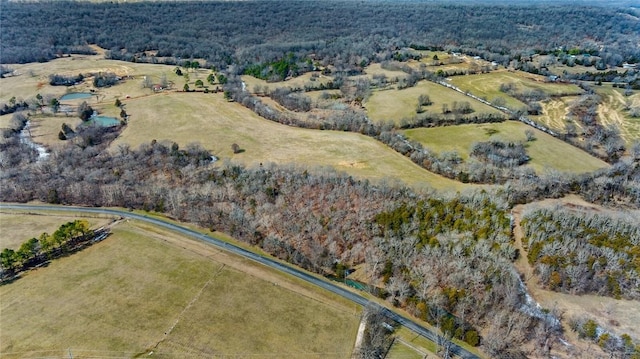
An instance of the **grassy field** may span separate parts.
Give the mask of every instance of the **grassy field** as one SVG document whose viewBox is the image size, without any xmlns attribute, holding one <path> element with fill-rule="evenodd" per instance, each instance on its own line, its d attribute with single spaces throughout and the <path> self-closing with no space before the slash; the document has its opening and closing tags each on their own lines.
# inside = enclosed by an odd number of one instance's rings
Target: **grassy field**
<svg viewBox="0 0 640 359">
<path fill-rule="evenodd" d="M 8 114 L 0 116 L 0 129 L 9 128 L 13 114 Z"/>
<path fill-rule="evenodd" d="M 437 351 L 437 345 L 430 341 L 405 328 L 399 328 L 393 334 L 398 338 L 392 347 L 388 358 L 399 359 L 407 357 L 412 358 L 418 355 L 423 355 L 418 357 L 423 359 L 426 354 L 428 358 L 438 358 L 435 354 Z"/>
<path fill-rule="evenodd" d="M 400 70 L 389 70 L 382 68 L 381 63 L 373 63 L 364 69 L 364 75 L 370 79 L 372 79 L 374 75 L 385 75 L 388 81 L 392 82 L 396 82 L 405 78 L 408 77 L 408 74 Z"/>
<path fill-rule="evenodd" d="M 577 96 L 566 96 L 559 98 L 552 98 L 540 103 L 542 107 L 543 111 L 541 115 L 533 116 L 528 116 L 533 120 L 553 130 L 564 132 L 566 123 L 565 120 L 568 114 L 569 108 L 572 102 L 579 98 Z M 578 129 L 582 128 L 578 122 L 574 121 L 574 123 Z"/>
<path fill-rule="evenodd" d="M 549 95 L 574 95 L 581 94 L 582 90 L 576 85 L 544 82 L 544 77 L 519 71 L 498 70 L 489 73 L 464 76 L 456 76 L 451 78 L 451 83 L 466 92 L 470 92 L 477 96 L 486 98 L 488 101 L 492 101 L 499 97 L 505 99 L 507 107 L 518 109 L 524 107 L 525 104 L 514 98 L 500 91 L 500 84 L 513 83 L 518 91 L 533 90 L 541 90 Z"/>
<path fill-rule="evenodd" d="M 631 96 L 625 97 L 623 89 L 615 88 L 610 84 L 606 84 L 602 86 L 594 86 L 595 91 L 602 96 L 603 100 L 602 104 L 598 107 L 598 116 L 601 123 L 606 126 L 613 125 L 618 127 L 624 140 L 629 144 L 636 140 L 640 140 L 640 118 L 634 118 L 629 115 L 628 111 L 623 110 L 627 103 L 630 107 L 640 107 L 640 91 L 635 91 Z"/>
<path fill-rule="evenodd" d="M 469 102 L 475 112 L 466 116 L 472 116 L 485 113 L 497 114 L 501 115 L 501 112 L 493 108 L 460 93 L 429 81 L 421 81 L 416 86 L 400 90 L 388 90 L 374 91 L 365 104 L 368 114 L 372 121 L 379 122 L 392 121 L 398 123 L 404 118 L 410 119 L 416 116 L 416 107 L 418 103 L 418 97 L 421 95 L 428 95 L 433 103 L 432 105 L 423 107 L 424 111 L 440 115 L 442 114 L 442 108 L 443 104 L 447 104 L 449 108 L 453 108 L 453 102 Z"/>
<path fill-rule="evenodd" d="M 446 73 L 449 72 L 453 72 L 473 70 L 477 70 L 483 66 L 490 66 L 490 62 L 479 59 L 475 59 L 470 56 L 461 54 L 457 56 L 448 53 L 444 51 L 417 51 L 424 57 L 419 61 L 415 61 L 411 60 L 406 62 L 415 69 L 419 69 L 422 64 L 426 65 L 429 71 L 434 72 L 441 70 Z M 437 60 L 432 59 L 437 55 Z"/>
<path fill-rule="evenodd" d="M 248 91 L 255 92 L 256 85 L 263 88 L 266 86 L 271 91 L 281 87 L 298 88 L 303 88 L 307 85 L 314 86 L 318 86 L 322 83 L 325 84 L 332 81 L 333 77 L 320 74 L 320 72 L 308 72 L 300 76 L 283 81 L 275 82 L 270 82 L 247 75 L 240 76 L 243 82 L 244 82 Z M 319 76 L 313 82 L 311 79 L 314 73 Z"/>
<path fill-rule="evenodd" d="M 475 142 L 488 140 L 493 137 L 506 141 L 519 142 L 525 142 L 526 138 L 524 131 L 530 129 L 535 133 L 536 141 L 526 142 L 526 150 L 531 158 L 529 165 L 537 172 L 541 173 L 548 169 L 554 169 L 559 171 L 576 173 L 587 172 L 606 167 L 606 163 L 590 155 L 583 151 L 549 135 L 516 121 L 508 121 L 503 123 L 475 125 L 476 124 L 445 127 L 414 129 L 404 131 L 408 138 L 418 141 L 426 147 L 438 152 L 455 151 L 464 159 L 468 158 L 471 146 Z"/>
<path fill-rule="evenodd" d="M 411 347 L 399 340 L 395 340 L 388 353 L 387 354 L 386 358 L 393 359 L 424 359 L 425 355 L 415 349 Z"/>
<path fill-rule="evenodd" d="M 350 358 L 359 321 L 359 313 L 355 307 L 260 266 L 230 256 L 198 242 L 193 242 L 157 228 L 131 222 L 118 224 L 108 239 L 74 255 L 56 260 L 48 266 L 29 273 L 17 281 L 0 287 L 0 327 L 0 355 L 4 358 L 66 356 L 70 347 L 75 358 L 90 355 L 128 357 L 152 351 L 158 357 L 211 357 L 217 355 L 264 356 L 314 358 Z"/>
<path fill-rule="evenodd" d="M 226 102 L 220 94 L 184 93 L 171 93 L 126 100 L 127 111 L 132 115 L 129 124 L 122 134 L 112 145 L 114 149 L 121 144 L 126 143 L 136 147 L 153 139 L 174 141 L 183 146 L 192 142 L 199 142 L 221 159 L 229 159 L 248 165 L 256 165 L 260 163 L 294 164 L 307 167 L 329 166 L 360 178 L 367 178 L 375 181 L 384 180 L 397 180 L 416 186 L 427 184 L 436 188 L 457 190 L 465 188 L 461 183 L 443 178 L 422 169 L 408 159 L 373 139 L 359 134 L 344 132 L 310 130 L 290 127 L 265 120 L 239 104 Z M 232 143 L 236 143 L 245 151 L 234 155 L 231 148 Z"/>
<path fill-rule="evenodd" d="M 0 213 L 0 250 L 7 248 L 16 249 L 25 241 L 33 237 L 37 237 L 44 232 L 51 234 L 63 224 L 78 219 L 86 219 L 92 228 L 102 227 L 113 220 L 105 217 L 90 217 L 54 214 L 27 215 L 23 213 L 12 211 L 8 211 Z"/>
<path fill-rule="evenodd" d="M 100 55 L 61 58 L 44 64 L 10 65 L 20 75 L 0 80 L 0 103 L 13 96 L 33 99 L 38 92 L 44 96 L 59 96 L 67 92 L 88 92 L 92 88 L 88 83 L 69 88 L 48 86 L 48 74 L 71 74 L 108 71 L 124 77 L 124 81 L 115 86 L 96 90 L 96 95 L 86 101 L 103 115 L 118 116 L 120 111 L 113 105 L 117 97 L 122 101 L 131 120 L 119 139 L 112 144 L 113 149 L 126 142 L 134 147 L 154 139 L 175 141 L 182 146 L 197 141 L 221 159 L 230 159 L 248 165 L 270 162 L 315 167 L 329 166 L 352 175 L 377 181 L 382 180 L 399 181 L 418 187 L 429 186 L 439 189 L 461 190 L 468 187 L 458 182 L 449 180 L 423 170 L 409 160 L 371 138 L 352 133 L 306 130 L 284 126 L 264 120 L 239 104 L 225 101 L 220 94 L 169 92 L 154 93 L 150 90 L 142 88 L 143 78 L 148 75 L 155 84 L 163 76 L 177 88 L 184 86 L 184 78 L 175 75 L 173 66 L 122 62 L 102 59 Z M 55 116 L 38 114 L 33 116 L 32 135 L 35 141 L 51 147 L 64 143 L 57 138 L 63 122 L 74 127 L 81 123 L 74 115 L 66 116 L 62 114 Z M 198 79 L 205 79 L 210 70 L 189 71 L 191 85 Z M 301 77 L 280 83 L 295 86 L 309 82 L 310 73 Z M 257 79 L 245 77 L 249 91 L 256 84 L 274 86 Z M 231 148 L 232 143 L 238 143 L 245 152 L 234 155 Z M 10 117 L 3 117 L 0 125 L 10 122 Z M 318 81 L 330 81 L 326 76 Z"/>
<path fill-rule="evenodd" d="M 99 102 L 112 104 L 116 98 L 134 97 L 146 95 L 153 92 L 149 89 L 143 89 L 142 85 L 144 76 L 150 76 L 154 82 L 158 83 L 163 75 L 177 87 L 181 89 L 184 84 L 184 80 L 173 72 L 175 66 L 125 62 L 105 59 L 100 55 L 75 55 L 71 57 L 61 58 L 43 64 L 39 63 L 17 64 L 9 66 L 20 75 L 0 79 L 0 103 L 7 103 L 12 96 L 24 99 L 34 98 L 39 93 L 44 97 L 48 95 L 59 97 L 68 92 L 87 92 L 92 87 L 87 83 L 69 87 L 49 85 L 49 74 L 72 75 L 105 72 L 111 72 L 122 77 L 131 76 L 116 86 L 98 89 L 95 96 L 86 101 L 92 106 Z M 199 78 L 204 81 L 209 70 L 200 70 L 197 74 L 190 71 L 190 83 Z"/>
</svg>

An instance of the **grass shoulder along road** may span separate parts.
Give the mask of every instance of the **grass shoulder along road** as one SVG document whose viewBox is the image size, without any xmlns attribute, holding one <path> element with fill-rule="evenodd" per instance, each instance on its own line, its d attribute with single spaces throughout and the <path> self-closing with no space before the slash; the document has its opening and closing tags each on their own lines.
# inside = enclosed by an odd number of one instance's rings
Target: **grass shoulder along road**
<svg viewBox="0 0 640 359">
<path fill-rule="evenodd" d="M 0 331 L 0 352 L 5 358 L 24 357 L 28 352 L 58 353 L 66 348 L 76 348 L 110 355 L 131 356 L 153 350 L 156 355 L 162 357 L 263 354 L 315 358 L 348 358 L 351 354 L 359 320 L 359 311 L 356 307 L 290 277 L 215 249 L 206 244 L 190 240 L 152 225 L 130 221 L 116 226 L 108 239 L 69 257 L 58 259 L 47 266 L 31 272 L 14 282 L 0 287 L 0 326 L 12 329 Z"/>
</svg>

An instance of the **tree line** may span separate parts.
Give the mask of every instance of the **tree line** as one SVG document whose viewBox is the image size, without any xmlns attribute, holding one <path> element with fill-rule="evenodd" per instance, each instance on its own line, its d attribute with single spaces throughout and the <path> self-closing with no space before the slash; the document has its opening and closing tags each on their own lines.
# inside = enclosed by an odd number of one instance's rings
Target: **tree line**
<svg viewBox="0 0 640 359">
<path fill-rule="evenodd" d="M 89 224 L 86 220 L 75 220 L 61 225 L 53 234 L 43 233 L 40 236 L 31 238 L 22 243 L 18 249 L 4 248 L 0 254 L 0 265 L 2 269 L 0 273 L 0 278 L 4 279 L 13 277 L 21 272 L 37 266 L 47 261 L 54 259 L 63 255 L 77 251 L 106 236 L 109 232 L 103 229 L 99 231 L 91 230 Z"/>
</svg>

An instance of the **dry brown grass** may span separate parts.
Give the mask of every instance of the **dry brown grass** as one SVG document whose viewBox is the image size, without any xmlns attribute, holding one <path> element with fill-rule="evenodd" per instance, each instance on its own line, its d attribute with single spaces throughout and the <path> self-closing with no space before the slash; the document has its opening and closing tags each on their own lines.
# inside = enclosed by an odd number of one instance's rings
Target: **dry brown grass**
<svg viewBox="0 0 640 359">
<path fill-rule="evenodd" d="M 74 55 L 72 56 L 53 60 L 44 64 L 40 63 L 16 64 L 9 65 L 20 75 L 0 79 L 0 103 L 7 103 L 12 96 L 23 99 L 35 98 L 38 93 L 43 96 L 50 95 L 59 97 L 68 92 L 87 92 L 93 88 L 91 81 L 86 81 L 79 85 L 70 87 L 49 85 L 49 74 L 72 75 L 104 72 L 111 72 L 121 76 L 130 76 L 133 77 L 116 86 L 96 90 L 97 96 L 86 101 L 93 106 L 96 102 L 113 104 L 116 98 L 135 97 L 151 94 L 151 90 L 142 88 L 143 76 L 150 76 L 155 82 L 159 82 L 162 75 L 166 76 L 168 81 L 173 82 L 181 89 L 184 84 L 184 80 L 173 72 L 175 66 L 125 62 L 105 59 L 100 55 Z M 191 84 L 198 78 L 204 80 L 208 71 L 199 69 L 198 73 L 190 72 Z"/>
<path fill-rule="evenodd" d="M 579 96 L 567 96 L 559 98 L 552 98 L 541 103 L 543 111 L 542 115 L 530 116 L 531 119 L 549 128 L 560 132 L 564 132 L 566 123 L 565 120 L 568 114 L 571 103 L 576 100 Z M 574 121 L 574 123 L 578 129 L 582 128 L 579 123 Z"/>
<path fill-rule="evenodd" d="M 296 88 L 303 88 L 307 85 L 314 86 L 319 86 L 321 83 L 326 84 L 334 79 L 331 76 L 323 75 L 319 72 L 308 72 L 297 77 L 277 82 L 270 82 L 247 75 L 240 76 L 243 82 L 245 82 L 246 90 L 253 93 L 256 86 L 263 88 L 266 86 L 271 91 L 281 87 Z M 314 74 L 318 76 L 313 82 L 311 79 Z"/>
<path fill-rule="evenodd" d="M 132 222 L 118 225 L 108 239 L 69 257 L 58 259 L 48 266 L 29 273 L 17 281 L 0 287 L 0 324 L 11 329 L 0 331 L 0 352 L 3 358 L 57 355 L 71 347 L 75 357 L 98 355 L 130 357 L 151 350 L 160 357 L 173 357 L 225 355 L 270 355 L 288 357 L 307 352 L 309 357 L 317 357 L 317 353 L 333 353 L 322 357 L 350 358 L 359 320 L 359 312 L 351 305 L 301 284 L 296 280 L 221 252 L 201 243 L 188 240 L 165 230 Z"/>
<path fill-rule="evenodd" d="M 34 97 L 38 93 L 60 96 L 65 92 L 85 92 L 91 90 L 91 85 L 83 84 L 69 89 L 61 87 L 52 87 L 47 84 L 49 73 L 70 74 L 109 71 L 132 77 L 115 86 L 96 90 L 96 95 L 86 101 L 102 114 L 117 117 L 120 111 L 114 105 L 115 99 L 119 97 L 130 117 L 129 124 L 112 146 L 113 150 L 123 142 L 136 147 L 142 143 L 148 143 L 153 139 L 174 141 L 183 146 L 192 142 L 199 142 L 221 159 L 229 159 L 248 165 L 271 162 L 279 164 L 292 164 L 315 168 L 329 166 L 357 177 L 380 181 L 384 180 L 399 181 L 418 187 L 431 186 L 438 189 L 459 190 L 469 187 L 458 182 L 449 180 L 424 170 L 382 144 L 370 138 L 352 133 L 306 130 L 284 126 L 264 120 L 239 104 L 226 102 L 220 93 L 216 94 L 169 92 L 155 94 L 151 90 L 142 88 L 143 76 L 149 76 L 158 81 L 163 74 L 180 89 L 184 83 L 184 78 L 175 75 L 173 66 L 121 62 L 101 59 L 100 55 L 90 56 L 76 56 L 54 60 L 45 64 L 16 65 L 19 76 L 0 80 L 0 88 L 5 89 L 11 88 L 11 94 L 20 93 L 24 97 Z M 56 116 L 36 115 L 33 120 L 32 131 L 35 141 L 50 147 L 64 143 L 57 138 L 63 122 L 73 127 L 81 123 L 73 116 L 60 115 Z M 288 86 L 300 85 L 309 81 L 310 73 L 301 77 L 280 83 Z M 209 70 L 190 71 L 190 84 L 198 78 L 204 79 Z M 234 155 L 230 146 L 236 142 L 245 152 Z M 249 91 L 254 84 L 249 81 L 263 84 L 260 80 L 246 78 Z M 329 81 L 330 78 L 323 77 L 317 81 Z M 1 100 L 10 95 L 2 92 Z"/>
<path fill-rule="evenodd" d="M 414 164 L 410 160 L 371 138 L 354 133 L 333 131 L 320 131 L 289 127 L 263 119 L 239 104 L 226 102 L 220 94 L 184 93 L 174 93 L 126 100 L 127 110 L 132 116 L 126 129 L 112 145 L 114 149 L 121 144 L 127 143 L 135 147 L 142 143 L 148 143 L 153 139 L 174 141 L 183 146 L 192 142 L 199 142 L 221 159 L 230 159 L 250 166 L 262 163 L 292 164 L 313 168 L 329 166 L 360 178 L 366 178 L 376 181 L 385 180 L 400 181 L 417 186 L 430 185 L 436 188 L 457 190 L 466 187 L 460 183 L 443 178 L 427 171 Z M 245 151 L 234 155 L 230 146 L 235 142 Z"/>
<path fill-rule="evenodd" d="M 367 78 L 372 79 L 374 75 L 385 75 L 390 82 L 396 82 L 409 76 L 408 74 L 400 70 L 389 70 L 382 68 L 381 64 L 375 63 L 368 66 L 364 69 L 364 73 Z"/>
<path fill-rule="evenodd" d="M 466 92 L 469 92 L 477 96 L 486 98 L 489 101 L 493 101 L 499 97 L 505 99 L 507 106 L 516 109 L 526 107 L 526 105 L 518 100 L 500 91 L 500 84 L 513 83 L 518 91 L 533 90 L 540 90 L 550 95 L 556 95 L 560 94 L 569 95 L 577 95 L 583 92 L 577 85 L 545 82 L 545 78 L 542 76 L 531 74 L 520 71 L 497 70 L 489 73 L 464 76 L 456 76 L 451 78 L 451 83 Z"/>
<path fill-rule="evenodd" d="M 625 106 L 634 107 L 640 107 L 640 91 L 635 91 L 632 95 L 627 97 L 623 95 L 624 89 L 614 88 L 609 84 L 601 86 L 594 86 L 595 91 L 602 96 L 603 100 L 598 109 L 598 116 L 599 120 L 603 125 L 608 126 L 612 125 L 620 129 L 621 137 L 629 144 L 636 140 L 640 140 L 640 118 L 634 118 L 629 115 L 628 111 L 624 110 Z"/>
</svg>

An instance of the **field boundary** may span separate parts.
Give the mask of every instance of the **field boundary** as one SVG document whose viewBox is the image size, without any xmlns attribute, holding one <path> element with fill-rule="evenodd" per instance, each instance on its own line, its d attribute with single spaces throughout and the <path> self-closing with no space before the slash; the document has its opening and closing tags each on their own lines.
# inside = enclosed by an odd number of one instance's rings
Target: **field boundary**
<svg viewBox="0 0 640 359">
<path fill-rule="evenodd" d="M 491 103 L 490 102 L 472 94 L 470 92 L 466 92 L 457 87 L 442 80 L 436 81 L 435 82 L 443 86 L 454 90 L 476 100 L 501 111 L 511 116 L 515 116 L 514 112 L 507 108 L 502 106 L 497 106 Z M 522 115 L 517 117 L 517 120 L 537 129 L 557 138 L 562 139 L 559 135 L 550 129 L 545 126 L 541 125 L 537 123 L 525 116 Z"/>
<path fill-rule="evenodd" d="M 177 317 L 175 321 L 171 327 L 164 333 L 162 338 L 153 345 L 154 349 L 158 347 L 172 332 L 179 322 L 183 316 L 192 306 L 200 297 L 203 292 L 209 285 L 225 268 L 225 264 L 222 264 L 220 268 L 216 272 L 212 274 L 208 281 L 205 283 L 191 300 L 183 309 Z"/>
</svg>

